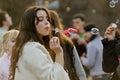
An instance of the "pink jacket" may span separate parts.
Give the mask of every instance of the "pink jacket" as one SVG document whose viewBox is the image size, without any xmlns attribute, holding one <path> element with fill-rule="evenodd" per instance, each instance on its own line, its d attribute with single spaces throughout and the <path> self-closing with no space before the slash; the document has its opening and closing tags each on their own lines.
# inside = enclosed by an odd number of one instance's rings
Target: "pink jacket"
<svg viewBox="0 0 120 80">
<path fill-rule="evenodd" d="M 10 60 L 10 56 L 9 58 L 8 54 L 4 53 L 4 54 L 0 59 L 0 80 L 8 80 L 9 72 Z"/>
</svg>

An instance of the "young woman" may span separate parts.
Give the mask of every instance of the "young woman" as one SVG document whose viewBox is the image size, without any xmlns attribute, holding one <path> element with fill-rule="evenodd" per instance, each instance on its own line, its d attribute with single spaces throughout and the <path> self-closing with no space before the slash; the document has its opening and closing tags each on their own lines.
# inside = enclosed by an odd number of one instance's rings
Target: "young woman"
<svg viewBox="0 0 120 80">
<path fill-rule="evenodd" d="M 93 79 L 91 80 L 109 80 L 109 78 L 108 78 L 106 73 L 102 70 L 102 60 L 103 50 L 103 46 L 101 40 L 101 36 L 99 35 L 99 31 L 95 24 L 88 24 L 84 27 L 85 31 L 85 38 L 88 42 L 89 41 L 87 45 L 87 54 L 88 55 L 84 56 L 81 57 L 83 65 L 89 68 L 90 72 L 90 76 L 91 75 Z"/>
<path fill-rule="evenodd" d="M 118 57 L 119 59 L 120 51 L 120 30 L 119 26 L 117 27 L 113 27 L 113 24 L 110 24 L 108 28 L 107 28 L 105 33 L 105 37 L 102 41 L 104 47 L 103 50 L 103 60 L 102 64 L 104 72 L 110 73 L 114 73 L 111 79 L 112 80 L 120 80 L 120 79 L 117 74 L 117 69 L 119 62 Z"/>
<path fill-rule="evenodd" d="M 15 43 L 17 35 L 18 35 L 19 31 L 17 30 L 11 30 L 9 31 L 4 34 L 2 40 L 3 38 L 2 43 L 2 53 L 1 51 L 2 57 L 0 59 L 0 80 L 8 80 L 9 73 L 10 59 L 12 52 L 12 48 Z"/>
<path fill-rule="evenodd" d="M 87 80 L 86 77 L 85 73 L 80 60 L 77 52 L 75 47 L 74 46 L 72 42 L 68 37 L 64 35 L 63 30 L 63 26 L 60 20 L 60 18 L 57 12 L 52 10 L 50 10 L 51 18 L 51 24 L 53 32 L 53 36 L 57 36 L 60 40 L 61 45 L 63 49 L 64 57 L 64 67 L 66 71 L 67 71 L 70 78 L 70 80 Z M 51 55 L 53 59 L 54 62 L 55 60 L 55 54 L 51 54 Z"/>
<path fill-rule="evenodd" d="M 31 6 L 33 7 L 29 7 L 25 12 L 22 18 L 20 26 L 20 32 L 17 38 L 15 45 L 13 49 L 11 60 L 10 73 L 10 80 L 62 80 L 69 80 L 69 78 L 67 74 L 64 70 L 63 65 L 64 67 L 63 52 L 61 45 L 60 47 L 59 39 L 56 37 L 54 37 L 50 39 L 49 37 L 50 31 L 51 33 L 50 22 L 49 11 L 45 8 L 37 6 Z M 50 54 L 51 50 L 56 54 L 55 61 L 56 62 L 53 62 L 49 54 Z"/>
</svg>

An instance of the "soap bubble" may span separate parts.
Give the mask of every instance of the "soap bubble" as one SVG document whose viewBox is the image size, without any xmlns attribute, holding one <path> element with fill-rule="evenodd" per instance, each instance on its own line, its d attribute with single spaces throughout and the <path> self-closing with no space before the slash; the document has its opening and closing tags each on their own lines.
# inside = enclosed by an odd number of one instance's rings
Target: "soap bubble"
<svg viewBox="0 0 120 80">
<path fill-rule="evenodd" d="M 114 1 L 116 3 L 118 3 L 118 0 L 111 0 Z"/>
<path fill-rule="evenodd" d="M 99 29 L 97 28 L 93 28 L 92 27 L 91 32 L 93 35 L 98 35 L 99 33 Z"/>
<path fill-rule="evenodd" d="M 112 23 L 112 27 L 115 28 L 117 28 L 117 24 L 116 23 Z"/>
<path fill-rule="evenodd" d="M 114 1 L 110 1 L 109 5 L 112 9 L 113 8 L 115 7 L 115 2 Z"/>
</svg>

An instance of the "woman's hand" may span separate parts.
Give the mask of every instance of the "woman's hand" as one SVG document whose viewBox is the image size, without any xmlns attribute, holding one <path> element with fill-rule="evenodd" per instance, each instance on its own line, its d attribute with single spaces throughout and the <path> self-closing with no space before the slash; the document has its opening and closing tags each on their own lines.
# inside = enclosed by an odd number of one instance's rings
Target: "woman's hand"
<svg viewBox="0 0 120 80">
<path fill-rule="evenodd" d="M 50 39 L 50 44 L 49 42 L 50 48 L 51 49 L 55 52 L 56 55 L 64 52 L 63 51 L 63 50 L 60 44 L 59 38 L 58 37 L 54 37 Z"/>
<path fill-rule="evenodd" d="M 110 24 L 110 25 L 106 30 L 105 34 L 105 38 L 108 38 L 108 40 L 114 40 L 115 38 L 115 36 L 117 29 L 116 27 L 112 27 L 112 24 Z"/>
<path fill-rule="evenodd" d="M 49 44 L 51 49 L 55 52 L 56 56 L 55 62 L 59 63 L 60 65 L 64 67 L 64 61 L 63 54 L 63 50 L 61 46 L 60 47 L 60 42 L 58 38 L 59 37 L 55 37 L 51 38 L 51 39 Z"/>
</svg>

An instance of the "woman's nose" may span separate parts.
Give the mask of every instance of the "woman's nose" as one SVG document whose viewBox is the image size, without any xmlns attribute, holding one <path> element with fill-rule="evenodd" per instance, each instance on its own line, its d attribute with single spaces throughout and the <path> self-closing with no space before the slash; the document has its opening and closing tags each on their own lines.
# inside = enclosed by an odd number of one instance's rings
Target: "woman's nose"
<svg viewBox="0 0 120 80">
<path fill-rule="evenodd" d="M 47 21 L 46 19 L 45 24 L 48 25 L 49 23 L 48 19 Z"/>
</svg>

